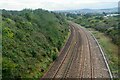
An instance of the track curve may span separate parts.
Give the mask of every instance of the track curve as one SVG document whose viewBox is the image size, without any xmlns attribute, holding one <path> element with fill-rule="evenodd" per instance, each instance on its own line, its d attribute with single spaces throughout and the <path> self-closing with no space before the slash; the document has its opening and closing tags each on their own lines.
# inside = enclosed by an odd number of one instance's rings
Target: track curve
<svg viewBox="0 0 120 80">
<path fill-rule="evenodd" d="M 111 78 L 111 73 L 110 75 L 109 70 L 105 63 L 104 58 L 100 50 L 100 49 L 99 45 L 98 45 L 93 37 L 86 29 L 81 27 L 77 24 L 72 22 L 69 22 L 69 24 L 71 32 L 70 36 L 64 47 L 61 51 L 59 57 L 55 60 L 53 64 L 49 70 L 43 77 L 42 79 L 49 78 L 53 79 L 54 78 L 58 78 L 62 79 L 69 78 L 76 78 L 80 79 L 85 78 Z"/>
</svg>

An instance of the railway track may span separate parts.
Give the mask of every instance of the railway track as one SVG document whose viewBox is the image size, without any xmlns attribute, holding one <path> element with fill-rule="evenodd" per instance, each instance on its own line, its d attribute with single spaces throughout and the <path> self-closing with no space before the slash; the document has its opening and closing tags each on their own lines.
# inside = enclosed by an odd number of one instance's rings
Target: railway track
<svg viewBox="0 0 120 80">
<path fill-rule="evenodd" d="M 76 62 L 77 64 L 77 60 L 79 56 L 77 53 L 79 49 L 80 42 L 78 38 L 80 37 L 77 36 L 78 34 L 78 32 L 76 32 L 76 37 L 76 42 L 73 49 L 72 54 L 69 60 L 69 63 L 66 68 L 63 75 L 63 78 L 69 78 L 76 77 L 78 76 L 74 76 L 74 71 L 76 67 L 77 69 Z M 73 71 L 72 73 L 70 72 Z M 71 75 L 68 74 L 73 74 Z"/>
<path fill-rule="evenodd" d="M 67 56 L 67 52 L 70 48 L 72 46 L 69 46 L 74 44 L 72 42 L 75 40 L 73 39 L 75 30 L 74 31 L 73 27 L 70 26 L 71 33 L 69 38 L 67 42 L 62 51 L 61 51 L 59 56 L 52 65 L 49 70 L 43 77 L 44 78 L 54 78 L 54 74 L 55 76 L 58 70 L 61 65 L 62 63 L 63 65 L 63 62 L 66 56 Z M 65 53 L 66 53 L 66 54 L 65 55 Z"/>
<path fill-rule="evenodd" d="M 90 73 L 91 71 L 90 76 L 89 78 L 93 78 L 93 62 L 92 64 L 93 61 L 92 56 L 91 52 L 92 54 L 91 47 L 91 46 L 89 38 L 85 31 L 81 28 L 85 35 L 87 40 L 88 50 L 89 56 L 88 56 L 90 59 L 89 65 L 90 63 L 89 67 L 90 65 Z"/>
<path fill-rule="evenodd" d="M 60 68 L 63 69 L 61 68 L 63 63 L 64 63 L 67 58 L 68 54 L 68 53 L 72 50 L 70 49 L 75 47 L 76 43 L 71 44 L 74 46 L 72 46 L 68 49 L 68 50 L 66 55 L 61 63 L 54 76 L 52 77 L 55 78 L 56 77 L 58 72 L 60 69 Z M 67 66 L 65 70 L 63 75 L 62 76 L 64 77 L 66 75 L 67 71 L 70 67 L 69 66 L 71 65 L 71 61 L 73 60 L 71 60 L 74 55 L 72 54 L 70 54 L 70 59 L 66 66 Z M 75 36 L 75 35 L 74 34 L 74 36 Z M 74 45 L 74 44 L 75 44 L 75 45 Z"/>
<path fill-rule="evenodd" d="M 110 75 L 108 68 L 107 66 L 106 68 L 106 64 L 104 60 L 98 45 L 92 36 L 83 28 L 74 23 L 70 22 L 71 35 L 70 36 L 67 42 L 64 47 L 61 51 L 59 56 L 52 65 L 48 72 L 43 76 L 43 80 L 45 78 L 49 78 L 53 79 L 58 78 L 62 79 L 75 78 L 81 79 L 84 78 L 91 78 L 89 79 L 98 78 L 111 78 Z"/>
</svg>

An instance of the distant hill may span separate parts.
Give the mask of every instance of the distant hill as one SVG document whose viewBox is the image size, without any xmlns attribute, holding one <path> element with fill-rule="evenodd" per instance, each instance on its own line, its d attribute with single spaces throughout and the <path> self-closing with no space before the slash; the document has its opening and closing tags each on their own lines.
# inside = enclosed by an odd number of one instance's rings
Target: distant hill
<svg viewBox="0 0 120 80">
<path fill-rule="evenodd" d="M 110 8 L 106 9 L 83 9 L 71 10 L 59 10 L 54 12 L 56 12 L 60 13 L 58 12 L 62 13 L 60 12 L 65 13 L 70 13 L 74 14 L 85 13 L 103 13 L 103 12 L 107 13 L 111 13 L 118 12 L 118 8 Z"/>
</svg>

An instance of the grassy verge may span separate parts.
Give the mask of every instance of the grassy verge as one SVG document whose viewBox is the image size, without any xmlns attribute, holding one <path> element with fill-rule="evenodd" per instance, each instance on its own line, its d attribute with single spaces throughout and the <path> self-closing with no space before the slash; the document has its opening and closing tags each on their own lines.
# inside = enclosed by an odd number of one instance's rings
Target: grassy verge
<svg viewBox="0 0 120 80">
<path fill-rule="evenodd" d="M 114 78 L 118 77 L 118 69 L 119 71 L 118 64 L 118 46 L 113 43 L 110 38 L 103 33 L 102 33 L 90 28 L 88 28 L 89 32 L 90 30 L 99 42 L 104 51 L 108 61 L 109 65 L 114 77 L 116 77 Z"/>
<path fill-rule="evenodd" d="M 68 33 L 65 37 L 64 41 L 62 45 L 62 49 L 64 47 L 71 33 L 69 31 Z M 52 67 L 53 63 L 52 61 L 49 66 L 46 66 L 46 71 L 42 74 L 39 75 L 44 76 L 45 73 L 49 71 L 50 67 Z M 58 52 L 58 53 L 56 57 L 57 58 L 60 54 L 59 53 L 61 52 Z"/>
<path fill-rule="evenodd" d="M 68 33 L 65 37 L 65 39 L 62 45 L 62 47 L 64 47 L 66 42 L 67 42 L 68 39 L 71 33 L 72 32 L 68 32 Z"/>
</svg>

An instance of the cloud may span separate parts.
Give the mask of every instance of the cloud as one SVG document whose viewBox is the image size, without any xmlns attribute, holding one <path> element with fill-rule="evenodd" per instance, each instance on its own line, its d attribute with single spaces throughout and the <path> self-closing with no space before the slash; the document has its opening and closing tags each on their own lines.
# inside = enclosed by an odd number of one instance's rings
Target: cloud
<svg viewBox="0 0 120 80">
<path fill-rule="evenodd" d="M 0 0 L 0 9 L 4 9 L 15 10 L 20 10 L 26 8 L 33 8 L 31 9 L 41 8 L 49 10 L 59 10 L 68 9 L 72 9 L 87 8 L 98 8 L 115 7 L 117 6 L 117 2 L 120 0 Z"/>
</svg>

